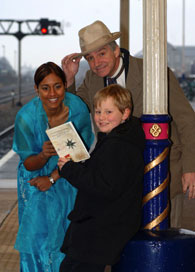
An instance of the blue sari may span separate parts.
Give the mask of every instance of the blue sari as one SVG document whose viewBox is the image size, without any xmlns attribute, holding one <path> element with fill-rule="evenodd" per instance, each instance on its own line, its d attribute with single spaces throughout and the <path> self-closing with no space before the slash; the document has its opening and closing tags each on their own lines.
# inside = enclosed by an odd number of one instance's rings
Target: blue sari
<svg viewBox="0 0 195 272">
<path fill-rule="evenodd" d="M 59 251 L 69 224 L 67 216 L 73 208 L 77 190 L 68 183 L 65 179 L 61 178 L 47 191 L 42 192 L 33 186 L 29 185 L 28 181 L 35 177 L 49 175 L 57 166 L 58 156 L 51 157 L 42 169 L 34 171 L 29 171 L 25 169 L 23 163 L 27 157 L 40 153 L 44 142 L 49 140 L 45 132 L 48 127 L 48 119 L 41 102 L 37 96 L 24 106 L 17 114 L 15 122 L 15 128 L 13 146 L 13 150 L 19 155 L 20 159 L 18 167 L 18 200 L 19 228 L 16 240 L 15 247 L 20 253 L 20 272 L 58 272 L 60 264 L 65 255 Z M 66 93 L 64 103 L 69 109 L 69 116 L 67 122 L 71 120 L 84 142 L 86 147 L 89 149 L 94 139 L 91 127 L 90 115 L 86 106 L 80 98 L 70 93 Z"/>
</svg>

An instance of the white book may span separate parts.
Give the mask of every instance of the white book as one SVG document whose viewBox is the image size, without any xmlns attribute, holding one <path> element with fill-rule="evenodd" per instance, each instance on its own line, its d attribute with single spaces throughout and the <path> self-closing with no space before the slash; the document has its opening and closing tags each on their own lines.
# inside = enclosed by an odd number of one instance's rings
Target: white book
<svg viewBox="0 0 195 272">
<path fill-rule="evenodd" d="M 46 132 L 56 151 L 59 157 L 71 157 L 71 159 L 75 162 L 77 162 L 85 160 L 90 158 L 90 156 L 79 135 L 73 125 L 71 121 L 61 125 L 50 129 L 47 129 Z"/>
</svg>

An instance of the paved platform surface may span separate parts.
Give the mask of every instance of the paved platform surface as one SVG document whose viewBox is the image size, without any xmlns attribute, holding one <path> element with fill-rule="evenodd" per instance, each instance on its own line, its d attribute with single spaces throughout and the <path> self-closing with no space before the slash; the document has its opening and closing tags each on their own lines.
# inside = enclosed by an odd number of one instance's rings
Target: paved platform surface
<svg viewBox="0 0 195 272">
<path fill-rule="evenodd" d="M 0 227 L 0 272 L 19 272 L 19 255 L 18 251 L 13 248 L 15 241 L 18 228 L 18 222 L 17 203 L 12 209 L 7 217 L 5 218 Z"/>
<path fill-rule="evenodd" d="M 17 172 L 18 156 L 11 151 L 0 160 L 0 272 L 19 272 L 19 253 L 13 247 L 15 242 L 16 236 L 18 229 L 18 224 L 17 201 Z"/>
<path fill-rule="evenodd" d="M 0 160 L 0 272 L 19 272 L 19 256 L 18 252 L 14 249 L 14 245 L 18 228 L 17 202 L 17 181 L 16 183 L 18 158 L 16 154 L 10 151 L 7 155 Z M 182 228 L 183 228 L 195 231 L 195 199 L 189 201 L 187 197 L 185 198 L 184 207 L 185 212 L 182 221 Z M 107 272 L 111 270 L 108 269 Z"/>
</svg>

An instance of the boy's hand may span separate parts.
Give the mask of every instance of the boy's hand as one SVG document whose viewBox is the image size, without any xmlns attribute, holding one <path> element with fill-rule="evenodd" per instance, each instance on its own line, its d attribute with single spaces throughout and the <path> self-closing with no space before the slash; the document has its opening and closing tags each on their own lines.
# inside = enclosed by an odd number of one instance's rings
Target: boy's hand
<svg viewBox="0 0 195 272">
<path fill-rule="evenodd" d="M 67 157 L 60 157 L 57 164 L 58 164 L 59 169 L 61 170 L 65 163 L 66 163 L 71 160 L 71 159 L 70 155 L 65 156 Z"/>
</svg>

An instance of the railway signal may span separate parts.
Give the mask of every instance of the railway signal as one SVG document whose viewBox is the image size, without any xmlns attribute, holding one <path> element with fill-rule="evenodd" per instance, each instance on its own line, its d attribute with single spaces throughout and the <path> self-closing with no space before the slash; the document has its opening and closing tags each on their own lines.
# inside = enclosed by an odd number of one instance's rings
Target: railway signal
<svg viewBox="0 0 195 272">
<path fill-rule="evenodd" d="M 48 30 L 49 20 L 47 19 L 41 19 L 40 22 L 41 33 L 44 34 L 48 34 Z"/>
<path fill-rule="evenodd" d="M 60 22 L 58 22 L 54 20 L 50 20 L 47 18 L 42 18 L 38 20 L 11 20 L 7 19 L 3 20 L 0 19 L 0 35 L 10 35 L 15 36 L 18 40 L 18 94 L 19 96 L 17 105 L 21 106 L 22 105 L 21 100 L 21 41 L 25 36 L 34 35 L 38 35 L 42 36 L 49 35 L 64 35 L 63 30 Z"/>
<path fill-rule="evenodd" d="M 60 22 L 58 22 L 55 20 L 50 20 L 47 18 L 42 18 L 38 20 L 10 20 L 4 19 L 6 20 L 0 20 L 0 35 L 12 35 L 16 37 L 19 40 L 28 35 L 64 35 L 63 30 Z"/>
</svg>

